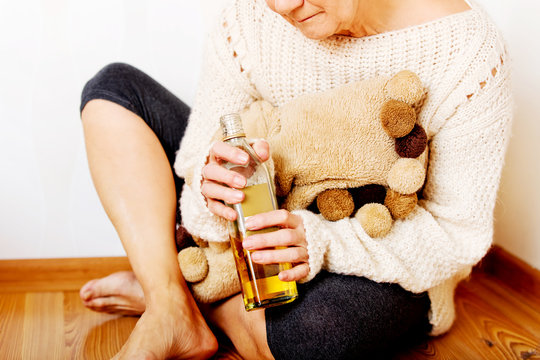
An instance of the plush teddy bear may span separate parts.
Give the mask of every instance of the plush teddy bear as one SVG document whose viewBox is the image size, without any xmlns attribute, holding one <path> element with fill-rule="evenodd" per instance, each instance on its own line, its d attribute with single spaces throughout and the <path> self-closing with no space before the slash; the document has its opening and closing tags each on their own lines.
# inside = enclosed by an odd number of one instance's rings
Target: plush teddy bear
<svg viewBox="0 0 540 360">
<path fill-rule="evenodd" d="M 265 101 L 255 102 L 241 115 L 247 135 L 265 138 L 269 141 L 275 173 L 277 194 L 286 198 L 282 206 L 288 210 L 303 209 L 318 210 L 327 220 L 336 221 L 354 214 L 368 235 L 375 237 L 383 237 L 391 230 L 392 220 L 406 217 L 414 208 L 417 202 L 416 193 L 424 184 L 427 155 L 427 136 L 423 128 L 416 123 L 417 113 L 425 96 L 425 91 L 417 75 L 409 71 L 403 71 L 390 78 L 381 76 L 373 79 L 352 83 L 320 93 L 302 96 L 278 109 Z"/>
<path fill-rule="evenodd" d="M 178 259 L 181 271 L 185 279 L 190 285 L 194 297 L 198 302 L 205 303 L 209 303 L 217 301 L 240 292 L 241 288 L 236 269 L 233 254 L 229 242 L 208 242 L 192 236 L 181 226 L 176 231 L 177 248 L 179 248 Z M 197 246 L 187 246 L 191 243 Z"/>
<path fill-rule="evenodd" d="M 265 138 L 270 144 L 271 154 L 270 167 L 274 168 L 277 194 L 283 200 L 281 206 L 289 210 L 306 209 L 321 213 L 327 220 L 336 221 L 354 214 L 370 237 L 382 237 L 391 231 L 393 220 L 405 218 L 417 205 L 417 194 L 425 181 L 427 154 L 427 136 L 423 128 L 415 121 L 425 95 L 425 91 L 419 78 L 411 71 L 403 71 L 392 77 L 381 76 L 371 79 L 352 83 L 320 93 L 304 95 L 280 107 L 275 107 L 265 101 L 256 101 L 240 115 L 248 138 Z M 181 250 L 178 257 L 182 272 L 191 286 L 196 299 L 205 302 L 216 301 L 240 291 L 233 257 L 228 243 L 209 243 L 196 239 L 200 247 Z"/>
</svg>

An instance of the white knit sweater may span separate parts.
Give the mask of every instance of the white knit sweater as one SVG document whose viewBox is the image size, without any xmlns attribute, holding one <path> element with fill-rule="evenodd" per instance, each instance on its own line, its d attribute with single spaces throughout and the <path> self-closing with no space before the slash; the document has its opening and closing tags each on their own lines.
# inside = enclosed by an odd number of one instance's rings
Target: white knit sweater
<svg viewBox="0 0 540 360">
<path fill-rule="evenodd" d="M 397 283 L 413 293 L 428 291 L 431 302 L 430 318 L 433 336 L 449 330 L 455 318 L 453 295 L 457 283 L 469 275 L 472 267 L 484 256 L 492 243 L 494 206 L 506 147 L 509 137 L 512 114 L 508 59 L 502 38 L 484 11 L 473 2 L 471 10 L 412 27 L 363 38 L 336 36 L 320 41 L 310 40 L 278 15 L 270 11 L 263 0 L 235 0 L 224 12 L 217 27 L 210 35 L 197 97 L 175 164 L 176 174 L 187 179 L 180 201 L 183 224 L 192 234 L 211 241 L 229 241 L 226 222 L 209 211 L 200 192 L 201 170 L 205 162 L 213 135 L 218 129 L 220 115 L 240 111 L 256 99 L 264 99 L 276 105 L 282 105 L 303 94 L 318 92 L 350 82 L 382 75 L 392 75 L 405 68 L 418 74 L 428 91 L 428 97 L 418 119 L 428 134 L 430 155 L 427 179 L 422 200 L 406 219 L 396 221 L 390 234 L 383 238 L 373 239 L 366 234 L 355 218 L 348 218 L 335 222 L 326 221 L 322 216 L 303 210 L 294 212 L 302 217 L 307 235 L 310 271 L 306 281 L 310 280 L 322 269 L 337 273 L 363 276 L 378 282 Z"/>
</svg>

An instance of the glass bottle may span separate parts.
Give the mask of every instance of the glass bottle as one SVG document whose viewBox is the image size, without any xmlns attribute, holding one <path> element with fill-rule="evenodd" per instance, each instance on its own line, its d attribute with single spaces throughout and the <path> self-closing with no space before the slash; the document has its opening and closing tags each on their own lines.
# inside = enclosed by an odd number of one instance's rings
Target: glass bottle
<svg viewBox="0 0 540 360">
<path fill-rule="evenodd" d="M 227 162 L 223 166 L 244 176 L 247 180 L 246 186 L 241 190 L 246 196 L 240 204 L 227 204 L 237 212 L 237 220 L 229 223 L 229 232 L 231 244 L 242 289 L 244 304 L 247 311 L 288 303 L 297 298 L 298 294 L 295 281 L 286 282 L 282 281 L 277 277 L 280 271 L 291 269 L 292 265 L 288 263 L 273 264 L 265 265 L 254 263 L 251 259 L 251 251 L 242 248 L 242 241 L 248 236 L 259 233 L 265 233 L 278 230 L 277 226 L 249 232 L 245 227 L 245 220 L 253 215 L 278 209 L 274 184 L 266 166 L 257 155 L 246 139 L 240 116 L 236 114 L 230 114 L 221 117 L 221 126 L 223 133 L 223 141 L 244 151 L 251 157 L 246 165 L 239 165 Z"/>
</svg>

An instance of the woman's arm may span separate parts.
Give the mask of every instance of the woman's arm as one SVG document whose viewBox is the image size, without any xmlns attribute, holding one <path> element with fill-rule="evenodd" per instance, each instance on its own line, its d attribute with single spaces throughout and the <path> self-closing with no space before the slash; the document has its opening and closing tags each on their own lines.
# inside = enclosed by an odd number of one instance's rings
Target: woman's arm
<svg viewBox="0 0 540 360">
<path fill-rule="evenodd" d="M 415 292 L 421 292 L 434 286 L 462 270 L 475 264 L 484 256 L 491 244 L 493 231 L 493 213 L 500 176 L 509 135 L 512 115 L 511 92 L 506 69 L 504 74 L 499 74 L 458 109 L 430 143 L 430 159 L 426 185 L 423 193 L 424 199 L 420 201 L 414 212 L 405 219 L 396 221 L 390 234 L 383 238 L 373 239 L 366 234 L 356 219 L 348 218 L 335 222 L 325 221 L 323 217 L 304 210 L 292 212 L 302 217 L 308 243 L 310 273 L 306 280 L 312 279 L 322 267 L 332 272 L 363 276 L 379 282 L 398 283 L 408 290 Z"/>
<path fill-rule="evenodd" d="M 185 183 L 182 193 L 180 204 L 183 224 L 192 235 L 211 241 L 228 241 L 228 235 L 226 220 L 209 211 L 205 199 L 201 193 L 202 170 L 207 160 L 212 143 L 216 140 L 214 135 L 219 132 L 219 120 L 222 115 L 240 111 L 254 101 L 255 92 L 242 69 L 238 58 L 234 56 L 235 52 L 222 27 L 218 26 L 207 41 L 207 48 L 205 54 L 205 62 L 195 102 L 186 131 L 177 154 L 174 167 L 177 174 L 185 179 Z"/>
</svg>

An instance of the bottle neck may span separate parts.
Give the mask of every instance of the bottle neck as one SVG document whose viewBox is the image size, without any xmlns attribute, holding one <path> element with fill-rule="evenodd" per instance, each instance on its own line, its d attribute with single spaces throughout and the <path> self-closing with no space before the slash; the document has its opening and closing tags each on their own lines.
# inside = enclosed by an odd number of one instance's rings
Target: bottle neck
<svg viewBox="0 0 540 360">
<path fill-rule="evenodd" d="M 228 142 L 234 139 L 240 138 L 244 138 L 247 136 L 243 133 L 239 134 L 234 134 L 227 136 L 222 139 L 224 142 Z"/>
</svg>

